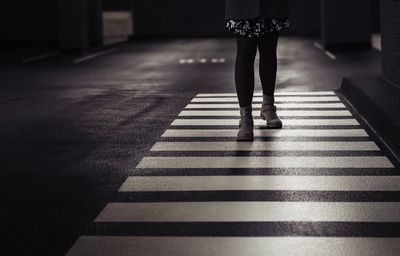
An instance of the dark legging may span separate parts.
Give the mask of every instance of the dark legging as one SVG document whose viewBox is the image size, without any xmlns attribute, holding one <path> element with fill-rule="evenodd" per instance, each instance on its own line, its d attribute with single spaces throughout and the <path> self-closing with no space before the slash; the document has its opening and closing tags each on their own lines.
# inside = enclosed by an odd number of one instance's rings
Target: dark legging
<svg viewBox="0 0 400 256">
<path fill-rule="evenodd" d="M 235 65 L 235 83 L 240 107 L 249 106 L 252 102 L 254 91 L 254 63 L 258 46 L 260 58 L 259 70 L 263 93 L 265 95 L 274 96 L 277 68 L 277 56 L 276 52 L 279 32 L 265 33 L 262 37 L 252 37 L 238 36 L 236 37 L 237 45 L 237 53 Z"/>
</svg>

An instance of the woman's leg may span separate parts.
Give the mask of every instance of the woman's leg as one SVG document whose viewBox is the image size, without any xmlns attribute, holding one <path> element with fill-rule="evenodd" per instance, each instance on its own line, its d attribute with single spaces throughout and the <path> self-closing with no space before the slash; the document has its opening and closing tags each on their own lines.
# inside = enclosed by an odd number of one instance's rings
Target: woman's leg
<svg viewBox="0 0 400 256">
<path fill-rule="evenodd" d="M 254 125 L 252 115 L 252 105 L 251 107 L 254 91 L 254 62 L 257 50 L 257 39 L 241 36 L 236 37 L 237 45 L 237 53 L 235 65 L 235 79 L 236 89 L 239 101 L 240 109 L 240 114 L 241 118 L 239 122 L 239 130 L 237 136 L 237 141 L 251 141 L 254 139 L 253 128 Z"/>
<path fill-rule="evenodd" d="M 235 64 L 235 83 L 240 107 L 250 106 L 252 102 L 254 91 L 254 62 L 257 50 L 257 39 L 243 36 L 236 36 L 237 48 L 237 54 Z"/>
<path fill-rule="evenodd" d="M 272 128 L 282 128 L 282 122 L 279 118 L 276 112 L 277 110 L 274 104 L 274 95 L 276 79 L 277 71 L 277 55 L 276 51 L 279 32 L 273 32 L 271 33 L 267 33 L 262 37 L 259 38 L 258 46 L 260 54 L 260 64 L 259 69 L 263 92 L 263 103 L 261 108 L 260 113 L 261 118 L 267 121 L 267 127 Z"/>
<path fill-rule="evenodd" d="M 276 79 L 277 71 L 277 44 L 278 40 L 279 32 L 266 33 L 266 34 L 259 38 L 258 46 L 260 57 L 259 70 L 261 82 L 262 84 L 263 94 L 268 96 L 272 96 L 274 95 Z"/>
</svg>

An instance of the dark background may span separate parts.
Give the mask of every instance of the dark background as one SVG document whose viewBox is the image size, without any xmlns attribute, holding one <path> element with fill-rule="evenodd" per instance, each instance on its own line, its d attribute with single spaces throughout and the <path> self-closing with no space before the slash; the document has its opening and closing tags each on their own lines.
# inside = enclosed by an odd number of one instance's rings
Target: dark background
<svg viewBox="0 0 400 256">
<path fill-rule="evenodd" d="M 80 18 L 87 21 L 84 30 L 93 33 L 101 28 L 100 19 L 96 22 L 91 21 L 99 18 L 94 12 L 103 10 L 128 11 L 133 11 L 135 36 L 221 36 L 228 35 L 224 27 L 224 0 L 205 0 L 199 1 L 177 0 L 70 0 L 38 0 L 34 1 L 20 0 L 6 0 L 0 4 L 1 33 L 2 41 L 36 42 L 40 41 L 43 44 L 51 44 L 58 45 L 64 17 L 72 15 L 76 24 Z M 318 35 L 321 30 L 321 0 L 309 0 L 305 1 L 291 0 L 291 16 L 292 28 L 288 34 L 309 34 Z M 362 0 L 364 6 L 368 6 L 369 2 L 373 7 L 370 12 L 370 27 L 372 31 L 379 31 L 379 0 Z M 339 22 L 344 10 L 339 14 L 335 12 L 336 21 Z M 339 0 L 347 5 L 348 1 Z M 70 13 L 67 12 L 70 7 Z M 359 15 L 354 13 L 349 14 Z"/>
</svg>

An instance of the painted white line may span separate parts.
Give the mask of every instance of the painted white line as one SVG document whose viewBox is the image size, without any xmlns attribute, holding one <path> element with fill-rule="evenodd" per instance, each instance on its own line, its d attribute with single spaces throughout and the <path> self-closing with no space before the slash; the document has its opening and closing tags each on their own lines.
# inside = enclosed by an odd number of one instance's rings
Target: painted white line
<svg viewBox="0 0 400 256">
<path fill-rule="evenodd" d="M 257 190 L 272 191 L 276 190 L 287 191 L 400 191 L 400 176 L 129 176 L 118 191 L 123 192 L 164 191 L 253 191 Z"/>
<path fill-rule="evenodd" d="M 326 49 L 320 44 L 316 42 L 313 43 L 315 47 L 323 51 L 324 51 L 324 52 L 327 56 L 333 60 L 336 60 L 337 59 L 335 55 L 329 51 L 328 50 L 324 50 Z"/>
<path fill-rule="evenodd" d="M 100 56 L 104 55 L 109 54 L 111 53 L 119 50 L 119 48 L 112 48 L 114 49 L 110 49 L 102 51 L 95 53 L 89 55 L 78 59 L 74 61 L 74 64 L 82 63 L 82 62 L 93 59 Z"/>
<path fill-rule="evenodd" d="M 290 117 L 297 116 L 307 117 L 324 116 L 353 116 L 348 110 L 326 111 L 316 111 L 298 110 L 300 111 L 294 110 L 288 110 L 290 111 L 280 110 L 282 111 L 277 111 L 278 115 L 283 116 L 292 116 Z M 226 116 L 233 117 L 231 116 L 237 117 L 241 116 L 239 111 L 221 110 L 183 110 L 178 116 L 221 116 L 228 117 Z M 253 111 L 253 117 L 259 117 L 259 111 Z"/>
<path fill-rule="evenodd" d="M 254 136 L 257 137 L 321 137 L 369 137 L 365 130 L 361 129 L 329 129 L 325 130 L 311 129 L 310 130 L 302 129 L 254 129 Z M 238 130 L 236 129 L 188 129 L 178 129 L 176 130 L 170 129 L 165 131 L 162 137 L 236 137 Z"/>
<path fill-rule="evenodd" d="M 62 53 L 60 52 L 52 52 L 48 53 L 41 55 L 28 58 L 23 59 L 21 62 L 23 63 L 27 63 L 36 61 L 41 60 L 55 56 L 59 55 Z"/>
<path fill-rule="evenodd" d="M 314 42 L 313 45 L 317 48 L 321 50 L 324 50 L 324 47 L 320 44 L 316 42 Z"/>
<path fill-rule="evenodd" d="M 95 220 L 95 222 L 260 222 L 303 222 L 307 221 L 324 222 L 400 222 L 400 202 L 375 202 L 371 203 L 361 202 L 181 202 L 177 203 L 173 202 L 163 202 L 161 203 L 108 203 Z"/>
<path fill-rule="evenodd" d="M 325 54 L 330 58 L 333 60 L 336 60 L 337 59 L 335 55 L 329 51 L 325 51 Z"/>
<path fill-rule="evenodd" d="M 328 97 L 281 97 L 277 96 L 279 97 L 275 97 L 275 102 L 319 102 L 336 101 L 340 101 L 338 97 L 334 96 Z M 222 97 L 220 98 L 193 98 L 191 102 L 209 102 L 207 103 L 216 102 L 238 102 L 238 98 L 236 97 Z M 262 97 L 254 97 L 252 102 L 261 102 L 263 101 Z"/>
<path fill-rule="evenodd" d="M 208 60 L 206 58 L 196 59 L 191 58 L 187 59 L 180 59 L 179 62 L 181 64 L 192 64 L 197 62 L 200 63 L 204 64 L 208 62 Z M 211 63 L 225 63 L 226 61 L 226 59 L 222 58 L 216 59 L 218 58 L 214 58 L 210 60 Z"/>
<path fill-rule="evenodd" d="M 249 157 L 243 156 L 245 157 L 144 157 L 137 167 L 138 168 L 159 168 L 163 169 L 168 168 L 242 168 L 395 168 L 387 157 L 381 156 L 334 156 L 294 157 L 277 157 L 273 156 L 259 157 Z"/>
<path fill-rule="evenodd" d="M 274 93 L 275 96 L 286 96 L 293 95 L 318 96 L 325 96 L 334 95 L 336 94 L 332 91 L 323 91 L 297 92 L 291 92 L 279 91 Z M 237 96 L 237 93 L 199 93 L 201 94 L 197 94 L 196 97 L 216 97 Z M 262 92 L 256 92 L 255 91 L 254 96 L 262 96 Z"/>
<path fill-rule="evenodd" d="M 100 256 L 104 255 L 111 256 L 118 256 L 122 255 L 129 256 L 173 256 L 209 256 L 213 255 L 224 256 L 264 256 L 268 255 L 275 256 L 322 256 L 358 255 L 369 256 L 383 255 L 388 256 L 397 256 L 400 249 L 400 238 L 329 237 L 292 236 L 282 237 L 165 237 L 147 236 L 149 237 L 132 236 L 82 236 L 77 241 L 72 248 L 67 254 L 67 256 Z"/>
<path fill-rule="evenodd" d="M 151 151 L 286 151 L 359 151 L 380 151 L 379 147 L 372 141 L 354 141 L 348 142 L 344 141 L 338 142 L 328 142 L 330 141 L 318 142 L 280 141 L 268 142 L 223 142 L 219 141 L 217 142 L 158 142 L 152 147 Z"/>
<path fill-rule="evenodd" d="M 283 108 L 316 108 L 314 109 L 323 108 L 346 108 L 344 104 L 342 103 L 276 103 L 275 105 L 278 109 Z M 226 103 L 223 104 L 219 103 L 220 104 L 189 104 L 184 108 L 189 109 L 215 109 L 234 108 L 239 109 L 239 105 L 237 102 L 236 104 Z M 260 109 L 261 107 L 261 103 L 255 103 L 257 104 L 253 104 L 253 109 Z"/>
<path fill-rule="evenodd" d="M 354 119 L 281 119 L 284 126 L 348 126 L 359 125 L 358 121 Z M 237 126 L 239 123 L 239 119 L 176 119 L 170 124 L 173 126 Z M 254 126 L 265 126 L 266 122 L 261 119 L 254 119 Z"/>
</svg>

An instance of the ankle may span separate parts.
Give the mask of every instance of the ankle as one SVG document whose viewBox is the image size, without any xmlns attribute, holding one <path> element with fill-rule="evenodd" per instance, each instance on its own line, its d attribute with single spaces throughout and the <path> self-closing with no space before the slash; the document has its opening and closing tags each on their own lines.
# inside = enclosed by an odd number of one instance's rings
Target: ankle
<svg viewBox="0 0 400 256">
<path fill-rule="evenodd" d="M 263 105 L 274 105 L 275 100 L 274 95 L 269 95 L 263 94 Z"/>
<path fill-rule="evenodd" d="M 250 105 L 246 106 L 240 107 L 240 112 L 241 116 L 245 116 L 252 117 L 252 107 L 253 106 Z"/>
</svg>

